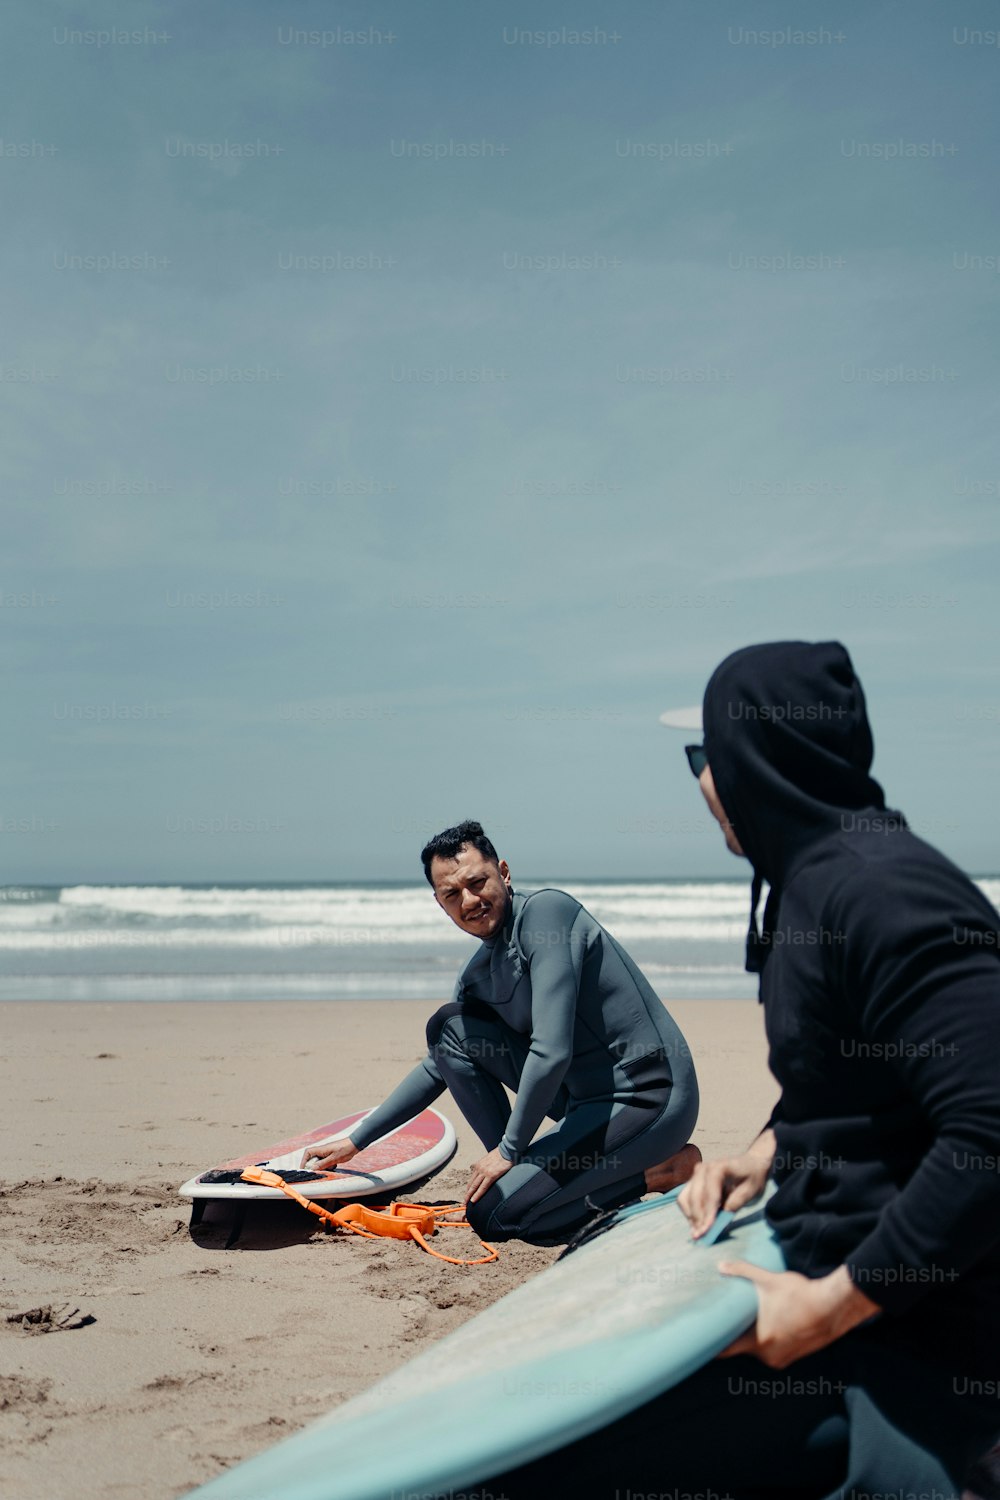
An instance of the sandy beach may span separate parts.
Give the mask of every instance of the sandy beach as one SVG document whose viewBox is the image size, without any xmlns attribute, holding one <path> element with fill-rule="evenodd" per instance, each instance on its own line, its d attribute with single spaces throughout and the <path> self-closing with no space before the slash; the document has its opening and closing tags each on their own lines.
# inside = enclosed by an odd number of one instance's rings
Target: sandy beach
<svg viewBox="0 0 1000 1500">
<path fill-rule="evenodd" d="M 298 1428 L 383 1375 L 554 1260 L 558 1250 L 504 1244 L 498 1264 L 448 1267 L 413 1247 L 326 1235 L 316 1220 L 293 1204 L 253 1206 L 239 1244 L 226 1251 L 226 1216 L 214 1209 L 194 1232 L 176 1187 L 199 1169 L 381 1099 L 423 1052 L 423 1026 L 433 1004 L 367 1001 L 359 1003 L 4 1004 L 0 1009 L 4 1041 L 0 1093 L 3 1133 L 0 1356 L 1 1496 L 15 1500 L 170 1500 Z M 671 1002 L 697 1062 L 703 1108 L 695 1139 L 707 1156 L 738 1150 L 763 1125 L 774 1099 L 759 1008 L 752 1001 Z M 459 1154 L 420 1195 L 430 1203 L 459 1199 L 480 1147 L 446 1094 L 438 1104 L 459 1130 Z M 9 1320 L 31 1308 L 49 1306 L 95 1320 L 80 1327 L 42 1334 Z M 454 1234 L 448 1249 L 472 1256 L 476 1240 Z"/>
</svg>

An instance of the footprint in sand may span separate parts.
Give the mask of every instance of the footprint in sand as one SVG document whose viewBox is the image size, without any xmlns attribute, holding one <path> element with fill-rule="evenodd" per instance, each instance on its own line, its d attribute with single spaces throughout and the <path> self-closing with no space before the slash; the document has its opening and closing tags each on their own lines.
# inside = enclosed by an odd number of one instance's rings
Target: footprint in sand
<svg viewBox="0 0 1000 1500">
<path fill-rule="evenodd" d="M 20 1410 L 47 1401 L 52 1384 L 51 1379 L 31 1380 L 17 1376 L 0 1375 L 0 1410 Z"/>
</svg>

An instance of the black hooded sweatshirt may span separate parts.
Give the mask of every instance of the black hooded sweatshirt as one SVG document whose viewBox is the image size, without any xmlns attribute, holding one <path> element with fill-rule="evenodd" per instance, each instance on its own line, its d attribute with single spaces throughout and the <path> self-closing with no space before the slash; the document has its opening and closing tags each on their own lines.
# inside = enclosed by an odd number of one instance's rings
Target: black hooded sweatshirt
<svg viewBox="0 0 1000 1500">
<path fill-rule="evenodd" d="M 886 808 L 881 786 L 868 775 L 874 749 L 863 692 L 847 652 L 839 643 L 784 642 L 746 648 L 728 657 L 712 675 L 704 699 L 704 744 L 720 799 L 754 871 L 754 909 L 762 878 L 771 886 L 760 934 L 752 911 L 747 967 L 759 969 L 771 1068 L 783 1091 L 771 1121 L 777 1142 L 773 1174 L 778 1188 L 767 1209 L 790 1268 L 816 1278 L 844 1264 L 855 1284 L 890 1316 L 879 1326 L 922 1352 L 1000 1377 L 1000 918 L 961 870 L 910 831 L 902 815 Z"/>
</svg>

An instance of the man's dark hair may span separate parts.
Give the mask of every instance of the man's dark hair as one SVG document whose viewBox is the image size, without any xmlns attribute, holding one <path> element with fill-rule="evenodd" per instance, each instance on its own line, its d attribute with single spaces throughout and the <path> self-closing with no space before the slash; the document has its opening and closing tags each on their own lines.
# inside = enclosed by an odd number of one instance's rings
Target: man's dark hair
<svg viewBox="0 0 1000 1500">
<path fill-rule="evenodd" d="M 451 858 L 456 857 L 463 847 L 470 845 L 485 857 L 499 864 L 496 848 L 485 834 L 481 824 L 473 820 L 467 820 L 447 829 L 430 839 L 421 851 L 421 858 L 427 882 L 434 888 L 430 868 L 433 857 Z"/>
</svg>

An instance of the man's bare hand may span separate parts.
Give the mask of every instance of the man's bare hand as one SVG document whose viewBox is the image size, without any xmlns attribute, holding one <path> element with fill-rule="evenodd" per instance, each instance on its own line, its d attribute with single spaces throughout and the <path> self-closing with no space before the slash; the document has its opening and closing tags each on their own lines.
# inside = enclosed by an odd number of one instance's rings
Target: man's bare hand
<svg viewBox="0 0 1000 1500">
<path fill-rule="evenodd" d="M 754 1199 L 763 1191 L 770 1170 L 771 1158 L 765 1154 L 757 1154 L 751 1151 L 738 1156 L 699 1163 L 678 1198 L 679 1205 L 691 1224 L 692 1238 L 699 1238 L 711 1227 L 719 1210 L 735 1211 Z"/>
<path fill-rule="evenodd" d="M 486 1193 L 491 1186 L 515 1164 L 501 1154 L 498 1148 L 495 1148 L 473 1166 L 465 1198 L 466 1203 L 475 1202 Z"/>
<path fill-rule="evenodd" d="M 741 1261 L 720 1264 L 719 1270 L 728 1275 L 744 1277 L 756 1286 L 758 1297 L 758 1315 L 754 1327 L 721 1352 L 722 1358 L 744 1353 L 753 1355 L 772 1368 L 783 1368 L 801 1358 L 825 1347 L 859 1324 L 880 1313 L 881 1309 L 856 1287 L 844 1266 L 822 1278 L 811 1279 L 794 1272 L 771 1272 Z"/>
<path fill-rule="evenodd" d="M 333 1142 L 321 1143 L 309 1148 L 304 1152 L 301 1162 L 301 1169 L 308 1169 L 320 1171 L 329 1170 L 349 1160 L 358 1153 L 358 1149 L 349 1138 Z M 315 1166 L 311 1168 L 309 1164 L 315 1160 Z"/>
</svg>

